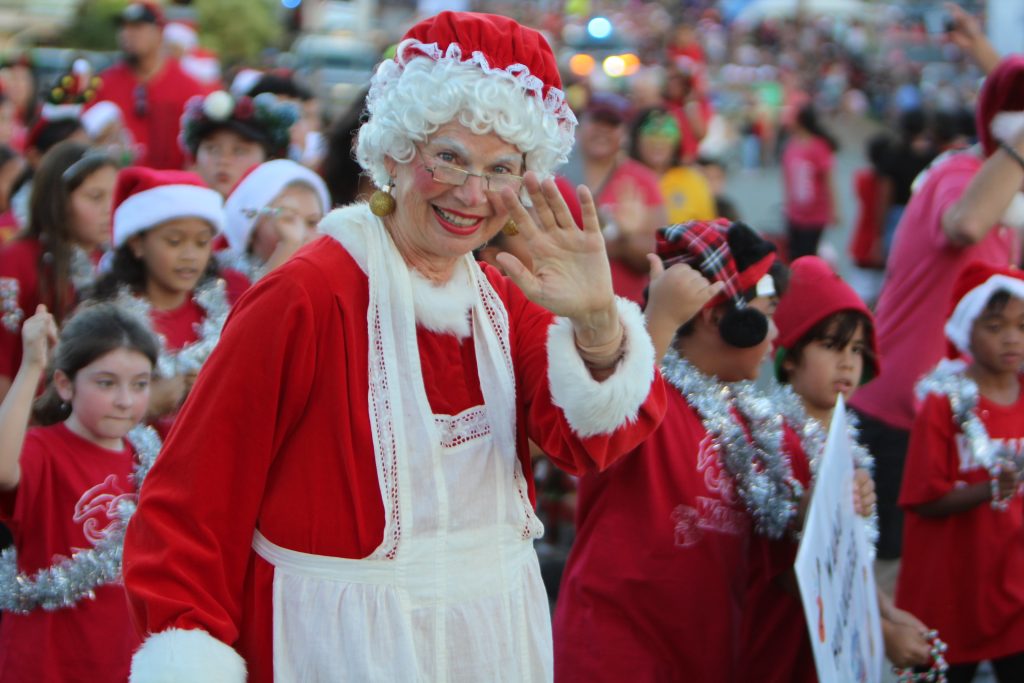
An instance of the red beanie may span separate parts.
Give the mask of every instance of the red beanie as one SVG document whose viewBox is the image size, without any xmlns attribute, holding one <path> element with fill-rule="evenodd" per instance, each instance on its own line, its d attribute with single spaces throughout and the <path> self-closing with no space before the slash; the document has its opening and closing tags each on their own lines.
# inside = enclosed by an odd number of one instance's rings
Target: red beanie
<svg viewBox="0 0 1024 683">
<path fill-rule="evenodd" d="M 994 294 L 1000 291 L 1007 291 L 1014 297 L 1024 299 L 1024 271 L 1013 267 L 997 267 L 978 260 L 967 265 L 960 273 L 954 285 L 949 317 L 944 329 L 949 345 L 948 354 L 950 358 L 956 358 L 963 354 L 970 354 L 970 338 L 974 322 L 981 314 Z"/>
<path fill-rule="evenodd" d="M 173 170 L 157 170 L 144 167 L 128 167 L 119 172 L 115 189 L 113 204 L 113 244 L 115 248 L 120 247 L 132 236 L 166 222 L 180 218 L 199 218 L 209 223 L 217 234 L 223 230 L 225 219 L 222 199 L 219 193 L 207 187 L 201 177 L 193 173 Z"/>
<path fill-rule="evenodd" d="M 865 379 L 876 376 L 880 370 L 878 359 L 879 355 L 872 313 L 852 288 L 840 278 L 826 261 L 816 256 L 804 256 L 793 261 L 790 267 L 790 278 L 787 290 L 780 299 L 773 318 L 779 333 L 775 341 L 777 375 L 786 354 L 795 347 L 810 330 L 826 318 L 843 311 L 854 311 L 862 314 L 872 323 L 866 341 L 872 352 L 874 361 L 870 368 L 866 364 L 864 370 Z"/>
<path fill-rule="evenodd" d="M 1002 60 L 992 72 L 988 74 L 978 95 L 976 115 L 976 123 L 978 136 L 987 157 L 998 148 L 998 141 L 991 129 L 993 120 L 1000 112 L 1024 112 L 1024 56 L 1012 55 Z"/>
</svg>

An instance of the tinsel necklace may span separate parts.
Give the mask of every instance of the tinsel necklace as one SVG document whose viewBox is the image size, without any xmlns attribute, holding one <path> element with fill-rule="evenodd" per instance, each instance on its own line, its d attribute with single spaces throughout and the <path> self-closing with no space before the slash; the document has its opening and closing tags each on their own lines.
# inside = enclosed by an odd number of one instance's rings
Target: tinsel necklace
<svg viewBox="0 0 1024 683">
<path fill-rule="evenodd" d="M 31 575 L 18 573 L 16 549 L 11 546 L 0 553 L 0 610 L 24 614 L 39 608 L 50 611 L 71 607 L 84 598 L 95 599 L 95 588 L 120 581 L 121 576 L 123 541 L 128 522 L 136 508 L 137 502 L 126 498 L 118 503 L 114 520 L 107 534 L 91 548 L 79 552 Z M 160 438 L 152 427 L 137 425 L 125 436 L 137 454 L 132 476 L 137 495 L 161 447 Z"/>
<path fill-rule="evenodd" d="M 773 404 L 797 435 L 804 452 L 808 458 L 811 475 L 813 482 L 827 439 L 827 434 L 821 422 L 808 415 L 802 400 L 789 384 L 780 384 L 773 392 Z M 874 459 L 870 452 L 859 442 L 859 422 L 854 412 L 848 410 L 846 414 L 847 433 L 855 467 L 874 473 Z M 877 508 L 867 517 L 862 518 L 867 539 L 872 549 L 876 546 L 879 534 Z"/>
<path fill-rule="evenodd" d="M 991 438 L 986 427 L 976 412 L 980 395 L 978 385 L 965 373 L 966 367 L 962 362 L 942 362 L 930 373 L 920 380 L 916 387 L 916 394 L 920 401 L 929 394 L 945 396 L 949 401 L 953 416 L 964 437 L 973 464 L 984 468 L 990 475 L 992 482 L 992 508 L 1002 511 L 1008 508 L 1010 498 L 998 499 L 998 478 L 1002 470 L 1004 461 L 1011 457 L 1006 447 Z"/>
<path fill-rule="evenodd" d="M 782 418 L 773 408 L 769 399 L 747 384 L 729 385 L 701 372 L 672 349 L 662 358 L 661 373 L 684 397 L 700 416 L 704 427 L 711 437 L 721 464 L 734 481 L 737 492 L 751 515 L 758 533 L 769 538 L 781 538 L 789 528 L 795 516 L 803 487 L 793 476 L 789 460 L 782 448 Z M 749 439 L 739 416 L 747 420 L 753 440 Z"/>
<path fill-rule="evenodd" d="M 167 351 L 164 337 L 158 334 L 160 350 L 155 373 L 162 378 L 167 378 L 198 371 L 212 352 L 218 341 L 230 309 L 226 292 L 226 284 L 223 279 L 217 278 L 202 283 L 194 290 L 192 299 L 205 313 L 203 321 L 199 326 L 198 339 L 176 351 Z M 150 321 L 151 306 L 147 300 L 131 293 L 127 287 L 123 287 L 118 294 L 117 303 L 143 317 L 146 321 Z"/>
</svg>

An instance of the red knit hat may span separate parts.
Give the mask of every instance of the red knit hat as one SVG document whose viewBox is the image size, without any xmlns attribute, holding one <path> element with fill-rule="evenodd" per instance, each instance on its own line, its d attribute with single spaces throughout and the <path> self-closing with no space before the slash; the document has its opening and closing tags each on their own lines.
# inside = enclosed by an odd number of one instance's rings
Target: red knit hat
<svg viewBox="0 0 1024 683">
<path fill-rule="evenodd" d="M 522 26 L 508 17 L 480 13 L 444 11 L 413 26 L 405 35 L 397 48 L 395 60 L 403 68 L 411 59 L 422 56 L 438 61 L 451 60 L 474 64 L 490 75 L 501 75 L 517 81 L 527 93 L 539 99 L 562 127 L 574 127 L 577 119 L 566 103 L 555 56 L 545 38 L 536 30 Z"/>
<path fill-rule="evenodd" d="M 955 359 L 962 354 L 970 355 L 970 338 L 974 322 L 981 314 L 994 294 L 1000 291 L 1008 291 L 1013 297 L 1024 299 L 1024 271 L 1013 267 L 998 267 L 979 261 L 969 263 L 961 272 L 954 285 L 949 317 L 945 326 L 945 332 L 949 345 L 948 356 Z"/>
<path fill-rule="evenodd" d="M 170 220 L 193 217 L 208 221 L 217 234 L 223 230 L 224 222 L 223 201 L 219 193 L 207 187 L 200 176 L 189 172 L 169 170 L 159 170 L 143 167 L 128 167 L 118 174 L 113 203 L 113 244 L 115 248 L 122 246 L 130 237 Z"/>
<path fill-rule="evenodd" d="M 794 260 L 790 266 L 790 278 L 786 293 L 781 297 L 773 318 L 779 333 L 774 343 L 776 351 L 775 361 L 777 374 L 787 353 L 793 349 L 813 327 L 834 314 L 845 311 L 853 311 L 863 314 L 871 323 L 866 342 L 872 351 L 873 361 L 870 367 L 865 364 L 862 382 L 878 375 L 880 368 L 878 360 L 879 354 L 872 313 L 852 288 L 840 278 L 826 261 L 816 256 L 806 256 Z"/>
<path fill-rule="evenodd" d="M 976 124 L 979 140 L 983 146 L 986 156 L 991 155 L 998 147 L 999 139 L 1007 137 L 1007 133 L 999 135 L 993 132 L 993 122 L 1000 113 L 1018 113 L 1024 119 L 1024 56 L 1012 55 L 1002 60 L 986 78 L 978 96 L 976 115 Z"/>
</svg>

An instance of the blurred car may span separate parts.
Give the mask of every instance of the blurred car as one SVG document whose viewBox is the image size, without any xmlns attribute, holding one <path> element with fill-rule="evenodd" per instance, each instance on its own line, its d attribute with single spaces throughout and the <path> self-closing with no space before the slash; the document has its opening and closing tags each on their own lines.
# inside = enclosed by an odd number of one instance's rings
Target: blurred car
<svg viewBox="0 0 1024 683">
<path fill-rule="evenodd" d="M 594 24 L 602 17 L 597 17 L 584 26 L 569 25 L 565 28 L 562 39 L 562 47 L 558 53 L 558 64 L 561 72 L 573 79 L 586 79 L 598 74 L 608 78 L 618 78 L 632 76 L 640 66 L 637 43 L 625 34 L 614 29 L 610 24 Z"/>
<path fill-rule="evenodd" d="M 307 34 L 297 39 L 291 47 L 296 72 L 321 100 L 327 114 L 332 118 L 348 110 L 368 87 L 369 80 L 375 68 L 381 60 L 382 52 L 375 43 L 353 38 L 319 34 Z"/>
</svg>

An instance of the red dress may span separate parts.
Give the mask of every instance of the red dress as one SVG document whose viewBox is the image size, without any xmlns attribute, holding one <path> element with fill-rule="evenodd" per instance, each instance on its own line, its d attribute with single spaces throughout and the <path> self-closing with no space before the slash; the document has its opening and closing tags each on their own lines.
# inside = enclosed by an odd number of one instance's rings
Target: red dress
<svg viewBox="0 0 1024 683">
<path fill-rule="evenodd" d="M 556 681 L 628 681 L 635 683 L 654 681 L 736 681 L 741 617 L 748 576 L 748 565 L 752 527 L 751 518 L 719 460 L 710 434 L 705 430 L 700 417 L 679 392 L 669 388 L 667 414 L 659 429 L 631 454 L 605 472 L 584 474 L 579 485 L 576 540 L 564 573 L 554 621 Z"/>
<path fill-rule="evenodd" d="M 63 424 L 28 430 L 20 458 L 21 480 L 16 490 L 0 493 L 0 519 L 12 530 L 20 572 L 31 574 L 54 563 L 55 557 L 70 556 L 74 550 L 92 548 L 116 518 L 116 506 L 123 498 L 135 498 L 135 487 L 130 478 L 135 454 L 127 443 L 124 451 L 112 451 L 99 447 L 69 431 Z M 49 612 L 40 608 L 26 614 L 5 613 L 0 621 L 0 678 L 3 683 L 126 682 L 131 654 L 140 642 L 132 626 L 122 586 L 108 585 L 97 588 L 95 600 L 84 598 L 73 607 Z"/>
<path fill-rule="evenodd" d="M 915 506 L 941 498 L 959 486 L 989 481 L 987 470 L 972 463 L 962 447 L 960 430 L 954 423 L 948 397 L 934 394 L 927 396 L 913 425 L 899 502 L 905 511 L 902 565 L 896 589 L 896 604 L 937 630 L 948 645 L 947 660 L 955 664 L 998 658 L 1024 651 L 1024 507 L 1020 493 L 1012 498 L 1006 511 L 996 511 L 986 502 L 962 513 L 941 517 L 924 517 L 914 512 Z M 1024 376 L 1019 400 L 1012 406 L 999 405 L 981 396 L 977 410 L 991 437 L 1002 440 L 1018 460 L 1024 455 Z"/>
</svg>

